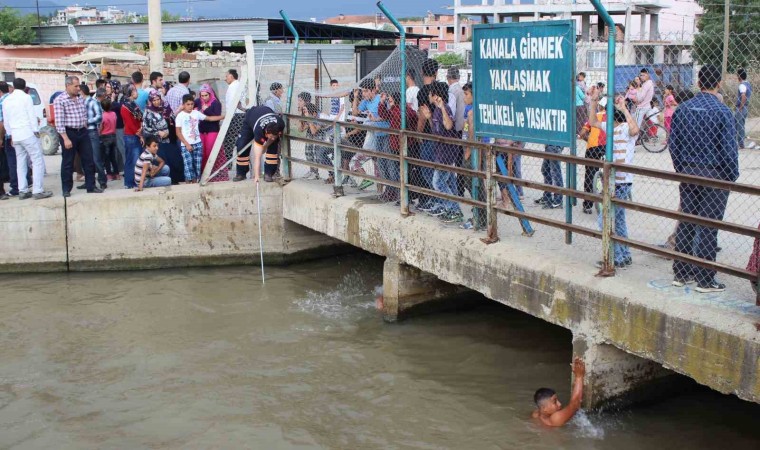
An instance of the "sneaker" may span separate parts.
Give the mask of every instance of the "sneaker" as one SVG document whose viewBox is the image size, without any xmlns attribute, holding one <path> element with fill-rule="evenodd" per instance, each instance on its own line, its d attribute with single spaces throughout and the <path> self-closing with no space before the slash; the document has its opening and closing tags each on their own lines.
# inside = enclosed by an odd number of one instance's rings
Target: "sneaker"
<svg viewBox="0 0 760 450">
<path fill-rule="evenodd" d="M 623 262 L 625 266 L 631 266 L 633 261 L 632 262 L 632 258 L 628 258 L 623 261 Z"/>
<path fill-rule="evenodd" d="M 541 197 L 533 201 L 537 205 L 544 205 L 548 203 L 548 200 L 546 199 L 547 198 Z"/>
<path fill-rule="evenodd" d="M 615 261 L 614 266 L 616 269 L 626 269 L 627 267 L 625 263 L 623 262 L 616 262 Z M 597 268 L 603 268 L 603 262 L 601 261 L 597 261 L 597 263 L 595 264 Z"/>
<path fill-rule="evenodd" d="M 434 209 L 427 211 L 427 214 L 433 217 L 437 217 L 442 216 L 447 213 L 446 212 L 443 208 L 439 207 L 434 208 Z"/>
<path fill-rule="evenodd" d="M 350 187 L 354 188 L 358 188 L 358 185 L 356 181 L 353 177 L 349 177 L 349 179 L 348 183 Z"/>
<path fill-rule="evenodd" d="M 442 217 L 443 222 L 448 223 L 458 223 L 463 221 L 463 214 L 460 212 L 452 212 L 448 214 L 447 214 Z"/>
<path fill-rule="evenodd" d="M 683 279 L 675 277 L 671 284 L 676 287 L 683 287 L 689 284 L 695 283 L 695 279 L 692 277 L 685 278 Z"/>
<path fill-rule="evenodd" d="M 20 201 L 21 200 L 25 200 L 31 198 L 32 198 L 32 193 L 28 192 L 22 192 L 24 193 L 20 193 L 18 197 Z"/>
<path fill-rule="evenodd" d="M 749 149 L 754 149 L 758 147 L 756 143 L 753 141 L 746 141 L 744 145 L 744 148 Z"/>
<path fill-rule="evenodd" d="M 264 177 L 264 181 L 267 182 L 273 182 L 274 180 L 272 176 L 267 174 L 265 174 Z"/>
<path fill-rule="evenodd" d="M 10 196 L 4 193 L 5 194 L 0 195 L 0 201 L 5 200 L 11 199 L 10 198 Z"/>
<path fill-rule="evenodd" d="M 362 182 L 358 187 L 359 190 L 364 190 L 368 188 L 374 184 L 375 183 L 370 180 L 365 179 Z"/>
<path fill-rule="evenodd" d="M 107 188 L 107 184 L 105 183 L 101 184 L 100 185 L 100 189 L 102 190 L 106 190 Z"/>
<path fill-rule="evenodd" d="M 44 191 L 40 193 L 38 193 L 33 195 L 34 200 L 38 200 L 51 197 L 53 194 L 52 192 L 48 191 Z"/>
<path fill-rule="evenodd" d="M 98 193 L 103 193 L 103 190 L 97 187 L 95 187 L 91 190 L 88 190 L 87 193 L 95 193 L 100 194 Z"/>
<path fill-rule="evenodd" d="M 418 211 L 427 212 L 434 210 L 437 207 L 433 204 L 427 203 L 422 203 L 417 206 Z"/>
<path fill-rule="evenodd" d="M 562 207 L 562 203 L 560 202 L 554 202 L 550 203 L 545 203 L 542 208 L 543 209 L 558 209 Z"/>
<path fill-rule="evenodd" d="M 87 189 L 86 188 L 86 184 L 82 184 L 78 186 L 77 185 L 76 189 L 81 190 Z"/>
<path fill-rule="evenodd" d="M 706 293 L 721 292 L 725 291 L 726 285 L 713 280 L 713 281 L 705 284 L 699 283 L 695 289 L 695 291 L 702 293 Z"/>
<path fill-rule="evenodd" d="M 469 230 L 470 230 L 474 228 L 474 223 L 473 225 L 472 219 L 468 219 L 468 220 L 463 222 L 459 227 L 460 229 Z"/>
<path fill-rule="evenodd" d="M 71 193 L 69 192 L 63 192 L 62 195 L 65 198 L 71 197 Z"/>
<path fill-rule="evenodd" d="M 238 182 L 246 180 L 244 176 L 236 175 L 232 180 L 234 182 Z"/>
<path fill-rule="evenodd" d="M 19 192 L 17 191 L 10 191 L 5 195 L 8 195 L 10 197 L 15 197 L 19 196 Z"/>
<path fill-rule="evenodd" d="M 591 208 L 583 208 L 583 213 L 586 214 L 593 214 L 593 209 Z"/>
</svg>

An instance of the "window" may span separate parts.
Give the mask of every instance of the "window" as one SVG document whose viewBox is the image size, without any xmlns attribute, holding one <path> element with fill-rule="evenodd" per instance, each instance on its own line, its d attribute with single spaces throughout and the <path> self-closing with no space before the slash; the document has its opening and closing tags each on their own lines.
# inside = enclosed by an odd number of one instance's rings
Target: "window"
<svg viewBox="0 0 760 450">
<path fill-rule="evenodd" d="M 640 65 L 648 65 L 654 63 L 654 51 L 653 47 L 649 46 L 635 46 L 636 63 Z"/>
<path fill-rule="evenodd" d="M 406 27 L 406 32 L 409 33 L 413 33 L 413 27 Z"/>
<path fill-rule="evenodd" d="M 454 43 L 449 43 L 448 41 L 445 45 L 446 51 L 452 51 L 456 49 L 456 47 Z"/>
<path fill-rule="evenodd" d="M 665 49 L 664 60 L 665 64 L 670 64 L 672 65 L 680 63 L 681 49 L 676 46 L 666 46 Z"/>
<path fill-rule="evenodd" d="M 12 82 L 15 78 L 15 72 L 2 72 L 3 80 L 4 81 L 8 83 L 12 83 Z"/>
<path fill-rule="evenodd" d="M 605 51 L 589 50 L 587 53 L 587 65 L 588 69 L 606 69 L 607 65 L 607 52 Z"/>
<path fill-rule="evenodd" d="M 39 105 L 42 103 L 39 94 L 35 88 L 29 88 L 29 93 L 27 93 L 31 96 L 34 105 Z"/>
<path fill-rule="evenodd" d="M 431 42 L 429 48 L 431 50 L 438 50 L 438 43 L 436 42 Z"/>
<path fill-rule="evenodd" d="M 453 34 L 454 34 L 455 30 L 453 26 L 448 26 L 450 27 L 446 27 L 446 33 Z"/>
</svg>

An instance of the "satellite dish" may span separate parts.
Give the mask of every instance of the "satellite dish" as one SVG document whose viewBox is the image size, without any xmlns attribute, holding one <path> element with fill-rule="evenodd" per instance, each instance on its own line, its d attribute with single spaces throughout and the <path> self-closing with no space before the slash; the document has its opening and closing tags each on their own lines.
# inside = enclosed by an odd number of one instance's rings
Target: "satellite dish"
<svg viewBox="0 0 760 450">
<path fill-rule="evenodd" d="M 75 42 L 79 42 L 79 40 L 78 35 L 76 30 L 72 24 L 69 24 L 68 27 L 69 34 L 72 41 Z"/>
</svg>

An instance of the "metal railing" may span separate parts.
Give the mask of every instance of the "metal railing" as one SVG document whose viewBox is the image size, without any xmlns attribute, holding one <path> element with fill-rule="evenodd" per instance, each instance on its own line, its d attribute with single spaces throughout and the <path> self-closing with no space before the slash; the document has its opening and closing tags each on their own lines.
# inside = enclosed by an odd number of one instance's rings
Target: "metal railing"
<svg viewBox="0 0 760 450">
<path fill-rule="evenodd" d="M 412 131 L 373 127 L 357 123 L 333 121 L 311 117 L 286 115 L 288 126 L 286 130 L 286 144 L 282 157 L 291 163 L 332 173 L 333 193 L 337 196 L 345 195 L 342 182 L 345 175 L 368 180 L 400 190 L 398 205 L 401 216 L 408 216 L 413 205 L 410 194 L 451 201 L 484 211 L 486 217 L 476 229 L 488 231 L 488 237 L 482 240 L 487 243 L 498 241 L 498 216 L 503 215 L 561 230 L 569 236 L 574 233 L 607 242 L 610 247 L 616 243 L 658 256 L 685 262 L 750 281 L 755 284 L 760 283 L 759 274 L 740 266 L 741 260 L 733 264 L 708 260 L 649 243 L 637 238 L 618 236 L 610 225 L 614 220 L 614 208 L 620 208 L 664 219 L 689 223 L 754 239 L 760 239 L 760 230 L 748 225 L 706 218 L 636 201 L 616 198 L 612 181 L 616 170 L 656 180 L 705 186 L 751 197 L 755 206 L 760 205 L 760 187 L 751 185 L 693 176 L 644 167 L 524 148 L 435 136 Z M 573 186 L 562 187 L 516 176 L 510 170 L 505 174 L 498 170 L 495 159 L 501 155 L 510 158 L 519 157 L 555 161 L 565 164 L 566 170 L 573 170 L 577 167 L 596 168 L 602 175 L 601 192 L 586 192 Z M 514 187 L 520 186 L 564 196 L 565 220 L 527 211 L 522 208 L 501 206 L 495 202 L 499 184 Z M 480 160 L 473 168 L 457 167 L 409 155 L 409 143 L 412 139 L 473 149 Z M 464 177 L 472 187 L 468 186 L 469 195 L 444 193 L 432 188 L 422 186 L 402 172 L 414 168 L 434 169 Z M 399 153 L 388 153 L 349 144 L 338 138 L 346 128 L 397 136 L 400 144 Z M 365 156 L 376 162 L 391 161 L 398 164 L 398 181 L 390 180 L 378 174 L 364 173 L 341 165 L 343 151 Z M 605 226 L 594 228 L 582 223 L 574 223 L 572 210 L 578 199 L 601 204 L 608 202 L 612 207 L 600 209 L 599 213 Z M 290 129 L 298 121 L 312 122 L 332 131 L 332 141 L 299 136 Z M 292 147 L 299 144 L 322 146 L 332 158 L 332 165 L 292 155 Z M 601 244 L 598 248 L 600 258 L 603 264 L 598 276 L 614 276 L 616 272 L 610 249 Z M 523 227 L 523 235 L 532 236 L 532 228 Z M 474 195 L 478 190 L 482 190 L 482 195 Z"/>
</svg>

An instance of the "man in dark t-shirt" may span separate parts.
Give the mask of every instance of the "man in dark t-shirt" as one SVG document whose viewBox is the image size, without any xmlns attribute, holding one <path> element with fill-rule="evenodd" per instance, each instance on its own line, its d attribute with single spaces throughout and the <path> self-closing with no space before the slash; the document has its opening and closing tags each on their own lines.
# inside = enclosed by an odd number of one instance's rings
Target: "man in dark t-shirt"
<svg viewBox="0 0 760 450">
<path fill-rule="evenodd" d="M 241 151 L 249 142 L 254 149 L 253 172 L 253 180 L 258 183 L 261 170 L 260 166 L 262 154 L 266 154 L 264 169 L 266 182 L 272 182 L 279 165 L 279 142 L 285 127 L 282 117 L 266 106 L 259 106 L 246 110 L 244 123 L 237 141 L 238 156 L 237 161 L 237 173 L 232 181 L 241 181 L 245 179 L 250 167 L 250 148 Z"/>
</svg>

